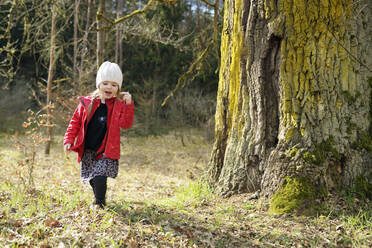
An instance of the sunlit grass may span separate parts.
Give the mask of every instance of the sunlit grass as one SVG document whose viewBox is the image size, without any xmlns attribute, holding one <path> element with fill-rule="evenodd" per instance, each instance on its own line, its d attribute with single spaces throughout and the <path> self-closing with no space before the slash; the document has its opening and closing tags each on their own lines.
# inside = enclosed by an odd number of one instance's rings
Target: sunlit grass
<svg viewBox="0 0 372 248">
<path fill-rule="evenodd" d="M 187 185 L 179 187 L 174 194 L 174 196 L 169 198 L 161 199 L 159 202 L 160 205 L 171 208 L 175 208 L 182 209 L 186 207 L 191 207 L 196 208 L 205 201 L 212 200 L 214 196 L 211 189 L 207 184 L 200 181 L 190 182 Z"/>
<path fill-rule="evenodd" d="M 360 211 L 356 214 L 354 215 L 343 216 L 343 218 L 342 218 L 348 226 L 349 227 L 353 229 L 372 229 L 372 207 L 368 209 Z"/>
</svg>

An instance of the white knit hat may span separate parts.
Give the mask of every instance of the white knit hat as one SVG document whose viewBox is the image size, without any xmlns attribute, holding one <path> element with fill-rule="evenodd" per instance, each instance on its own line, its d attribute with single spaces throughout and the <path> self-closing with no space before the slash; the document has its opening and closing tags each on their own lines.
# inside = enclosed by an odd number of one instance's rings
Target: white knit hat
<svg viewBox="0 0 372 248">
<path fill-rule="evenodd" d="M 96 85 L 97 89 L 98 87 L 101 82 L 108 81 L 114 82 L 118 83 L 119 87 L 119 89 L 121 88 L 122 84 L 123 77 L 122 72 L 118 64 L 109 62 L 110 61 L 104 61 L 106 62 L 102 63 L 97 73 L 96 80 Z"/>
</svg>

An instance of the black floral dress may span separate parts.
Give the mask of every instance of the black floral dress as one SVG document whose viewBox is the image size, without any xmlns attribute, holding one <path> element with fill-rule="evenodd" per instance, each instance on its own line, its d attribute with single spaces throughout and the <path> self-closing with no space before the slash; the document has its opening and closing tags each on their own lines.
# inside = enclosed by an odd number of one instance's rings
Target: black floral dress
<svg viewBox="0 0 372 248">
<path fill-rule="evenodd" d="M 114 159 L 110 159 L 103 156 L 100 160 L 96 160 L 96 152 L 91 150 L 85 150 L 80 163 L 81 167 L 81 176 L 84 183 L 89 182 L 89 180 L 97 176 L 104 176 L 114 178 L 116 178 L 118 174 L 118 169 L 119 165 L 118 160 Z"/>
</svg>

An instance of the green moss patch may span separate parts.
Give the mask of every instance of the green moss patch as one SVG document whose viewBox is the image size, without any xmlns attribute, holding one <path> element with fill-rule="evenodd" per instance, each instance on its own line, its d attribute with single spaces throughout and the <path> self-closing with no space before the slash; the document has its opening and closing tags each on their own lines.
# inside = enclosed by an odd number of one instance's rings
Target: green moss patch
<svg viewBox="0 0 372 248">
<path fill-rule="evenodd" d="M 359 135 L 359 139 L 358 142 L 355 142 L 355 146 L 361 149 L 364 149 L 370 152 L 372 152 L 372 139 L 369 135 L 369 134 L 365 132 Z"/>
<path fill-rule="evenodd" d="M 367 198 L 372 199 L 372 186 L 366 178 L 365 176 L 361 175 L 359 177 L 355 178 L 355 184 L 354 182 L 355 192 L 362 198 Z"/>
<path fill-rule="evenodd" d="M 317 164 L 321 162 L 321 160 L 320 160 L 313 154 L 309 152 L 305 152 L 303 155 L 303 159 L 307 162 L 309 163 L 313 163 Z"/>
<path fill-rule="evenodd" d="M 290 149 L 287 151 L 287 154 L 292 158 L 296 157 L 299 151 L 299 148 L 298 147 L 294 147 Z"/>
<path fill-rule="evenodd" d="M 323 141 L 319 144 L 316 145 L 314 150 L 311 154 L 311 152 L 306 152 L 303 154 L 303 158 L 306 162 L 316 164 L 321 164 L 327 160 L 327 159 L 332 158 L 336 160 L 340 160 L 341 156 L 335 147 L 333 146 L 334 142 L 332 137 L 328 139 Z"/>
<path fill-rule="evenodd" d="M 311 211 L 309 204 L 314 200 L 316 193 L 315 186 L 311 182 L 309 178 L 303 177 L 295 177 L 293 178 L 287 177 L 281 187 L 273 196 L 270 201 L 270 212 L 278 214 L 298 212 L 300 210 L 305 210 L 301 212 L 306 212 Z"/>
</svg>

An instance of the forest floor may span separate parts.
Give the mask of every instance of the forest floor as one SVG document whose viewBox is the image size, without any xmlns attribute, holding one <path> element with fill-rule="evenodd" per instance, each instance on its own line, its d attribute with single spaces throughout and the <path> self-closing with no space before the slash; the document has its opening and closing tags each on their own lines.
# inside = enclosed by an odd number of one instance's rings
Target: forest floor
<svg viewBox="0 0 372 248">
<path fill-rule="evenodd" d="M 62 137 L 57 137 L 49 156 L 42 155 L 42 149 L 32 157 L 32 143 L 18 150 L 13 146 L 19 138 L 0 136 L 0 247 L 131 247 L 323 247 L 372 247 L 372 213 L 370 201 L 357 199 L 350 193 L 346 193 L 342 196 L 330 196 L 328 201 L 324 203 L 324 213 L 314 217 L 304 216 L 276 215 L 269 213 L 267 200 L 250 199 L 251 194 L 242 194 L 227 198 L 221 198 L 213 194 L 208 187 L 199 180 L 207 164 L 212 145 L 206 142 L 198 131 L 189 131 L 181 142 L 180 136 L 174 134 L 146 137 L 123 137 L 122 142 L 122 154 L 118 178 L 108 180 L 108 207 L 103 210 L 92 207 L 92 193 L 89 185 L 85 185 L 80 182 L 80 169 L 76 159 L 76 154 L 65 155 L 62 150 Z M 33 187 L 28 175 L 34 163 L 32 175 L 35 186 Z"/>
</svg>

